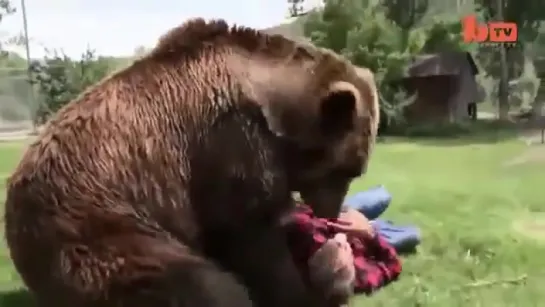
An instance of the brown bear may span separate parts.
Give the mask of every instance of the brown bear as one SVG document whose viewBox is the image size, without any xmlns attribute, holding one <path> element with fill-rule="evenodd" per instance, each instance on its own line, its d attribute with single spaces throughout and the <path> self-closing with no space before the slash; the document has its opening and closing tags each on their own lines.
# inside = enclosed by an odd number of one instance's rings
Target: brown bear
<svg viewBox="0 0 545 307">
<path fill-rule="evenodd" d="M 324 306 L 327 302 L 302 280 L 290 256 L 281 222 L 294 206 L 291 193 L 297 191 L 321 216 L 337 215 L 350 182 L 365 170 L 378 125 L 378 107 L 376 90 L 371 78 L 332 52 L 298 44 L 280 36 L 270 36 L 245 27 L 230 27 L 224 22 L 193 19 L 167 33 L 150 54 L 105 79 L 60 110 L 26 151 L 8 183 L 5 210 L 5 234 L 14 265 L 41 307 L 155 307 L 159 306 L 216 307 L 287 307 Z"/>
</svg>

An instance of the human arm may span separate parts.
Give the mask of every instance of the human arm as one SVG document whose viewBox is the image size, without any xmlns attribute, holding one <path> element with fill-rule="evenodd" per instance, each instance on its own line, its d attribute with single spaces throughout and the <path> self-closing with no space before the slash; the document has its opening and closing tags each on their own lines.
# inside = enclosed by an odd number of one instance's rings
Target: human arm
<svg viewBox="0 0 545 307">
<path fill-rule="evenodd" d="M 353 209 L 349 209 L 341 213 L 338 220 L 328 221 L 328 225 L 336 231 L 348 234 L 348 236 L 352 250 L 353 261 L 351 264 L 354 268 L 355 272 L 354 291 L 357 293 L 364 293 L 369 294 L 382 287 L 394 280 L 398 277 L 401 271 L 401 262 L 397 255 L 395 249 L 376 233 L 368 219 L 363 214 Z"/>
</svg>

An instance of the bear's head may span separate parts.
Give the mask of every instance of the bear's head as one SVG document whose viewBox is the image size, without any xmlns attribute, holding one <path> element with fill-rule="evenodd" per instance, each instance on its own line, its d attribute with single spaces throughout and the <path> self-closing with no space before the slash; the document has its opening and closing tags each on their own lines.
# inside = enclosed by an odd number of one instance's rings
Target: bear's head
<svg viewBox="0 0 545 307">
<path fill-rule="evenodd" d="M 225 21 L 219 20 L 207 22 L 202 19 L 193 19 L 162 37 L 154 53 L 164 58 L 170 58 L 178 55 L 172 50 L 181 50 L 188 61 L 197 61 L 209 69 L 211 79 L 223 77 L 221 85 L 229 88 L 230 94 L 235 96 L 234 103 L 249 103 L 261 110 L 263 122 L 268 127 L 278 152 L 283 156 L 285 172 L 290 179 L 289 188 L 294 192 L 299 192 L 303 199 L 314 208 L 316 215 L 327 217 L 337 216 L 351 181 L 365 172 L 377 132 L 379 121 L 378 95 L 373 75 L 368 69 L 357 67 L 334 52 L 307 44 L 299 43 L 278 35 L 270 35 L 245 27 L 229 27 Z"/>
<path fill-rule="evenodd" d="M 317 215 L 323 217 L 334 217 L 338 215 L 351 181 L 365 173 L 376 137 L 379 121 L 379 108 L 378 95 L 373 73 L 365 68 L 356 67 L 333 52 L 309 46 L 295 46 L 290 60 L 268 69 L 268 99 L 264 99 L 263 112 L 270 130 L 278 137 L 284 152 L 292 190 L 299 193 L 305 202 L 312 206 Z"/>
</svg>

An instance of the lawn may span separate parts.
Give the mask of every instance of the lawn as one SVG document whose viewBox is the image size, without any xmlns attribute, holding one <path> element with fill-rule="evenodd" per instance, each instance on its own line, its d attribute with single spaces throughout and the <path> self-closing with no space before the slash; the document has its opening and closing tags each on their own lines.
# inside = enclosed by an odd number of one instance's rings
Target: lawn
<svg viewBox="0 0 545 307">
<path fill-rule="evenodd" d="M 542 305 L 545 300 L 545 259 L 545 149 L 545 145 L 527 146 L 515 140 L 504 140 L 493 143 L 468 140 L 448 141 L 387 140 L 379 144 L 373 156 L 368 175 L 354 184 L 352 192 L 383 183 L 393 195 L 393 202 L 384 216 L 399 223 L 414 223 L 421 227 L 424 235 L 423 242 L 417 253 L 404 259 L 404 271 L 398 281 L 372 297 L 357 297 L 354 306 L 439 306 L 443 307 L 466 306 L 484 306 L 488 307 L 519 306 L 528 307 Z M 20 286 L 5 251 L 0 251 L 0 292 L 0 307 L 29 306 L 21 302 L 21 295 L 9 295 Z M 10 173 L 23 147 L 12 143 L 0 144 L 0 174 Z"/>
</svg>

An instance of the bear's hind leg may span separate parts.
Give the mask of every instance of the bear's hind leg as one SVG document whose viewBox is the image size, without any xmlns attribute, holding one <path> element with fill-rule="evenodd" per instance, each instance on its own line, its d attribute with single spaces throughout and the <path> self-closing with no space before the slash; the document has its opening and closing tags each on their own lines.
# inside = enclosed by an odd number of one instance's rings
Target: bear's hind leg
<svg viewBox="0 0 545 307">
<path fill-rule="evenodd" d="M 316 307 L 329 306 L 323 293 L 316 293 L 309 287 L 297 266 L 289 249 L 286 238 L 287 232 L 281 227 L 275 226 L 268 229 L 256 229 L 253 233 L 228 236 L 224 233 L 223 240 L 215 239 L 215 250 L 211 250 L 211 255 L 225 268 L 240 278 L 246 285 L 255 304 L 260 307 Z M 222 237 L 217 234 L 217 238 Z"/>
<path fill-rule="evenodd" d="M 246 290 L 232 275 L 221 270 L 211 262 L 198 256 L 177 241 L 144 235 L 125 235 L 108 239 L 90 246 L 72 246 L 62 251 L 60 265 L 64 288 L 68 290 L 56 294 L 64 296 L 64 300 L 58 302 L 55 306 L 116 307 L 195 307 L 252 307 L 252 303 Z"/>
</svg>

